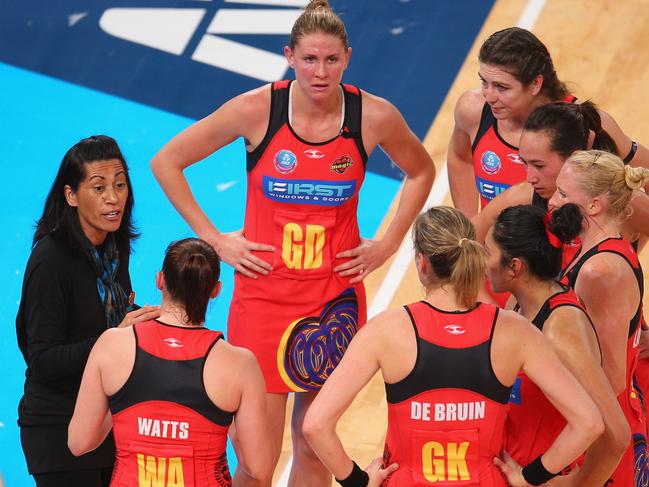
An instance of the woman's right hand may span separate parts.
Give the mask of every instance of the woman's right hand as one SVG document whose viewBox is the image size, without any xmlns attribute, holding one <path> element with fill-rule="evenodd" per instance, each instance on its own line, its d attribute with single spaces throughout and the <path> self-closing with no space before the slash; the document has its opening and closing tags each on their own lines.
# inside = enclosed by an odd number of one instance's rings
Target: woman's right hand
<svg viewBox="0 0 649 487">
<path fill-rule="evenodd" d="M 383 459 L 379 457 L 374 459 L 366 468 L 365 470 L 369 477 L 368 487 L 380 487 L 383 483 L 387 477 L 388 477 L 395 471 L 400 467 L 397 463 L 393 463 L 389 465 L 385 468 L 382 468 Z"/>
<path fill-rule="evenodd" d="M 525 480 L 522 473 L 522 468 L 506 451 L 502 451 L 502 458 L 494 457 L 493 462 L 499 468 L 506 478 L 509 486 L 514 487 L 532 487 Z"/>
<path fill-rule="evenodd" d="M 118 328 L 122 328 L 126 327 L 131 326 L 136 323 L 142 322 L 154 319 L 159 317 L 160 313 L 160 305 L 147 305 L 135 310 L 127 313 L 122 321 L 118 326 Z"/>
<path fill-rule="evenodd" d="M 246 240 L 243 234 L 243 230 L 239 230 L 231 233 L 222 233 L 218 237 L 205 239 L 213 246 L 221 259 L 233 267 L 237 271 L 248 277 L 256 279 L 259 274 L 268 275 L 272 268 L 271 264 L 254 255 L 251 251 L 275 252 L 275 246 L 253 242 Z"/>
</svg>

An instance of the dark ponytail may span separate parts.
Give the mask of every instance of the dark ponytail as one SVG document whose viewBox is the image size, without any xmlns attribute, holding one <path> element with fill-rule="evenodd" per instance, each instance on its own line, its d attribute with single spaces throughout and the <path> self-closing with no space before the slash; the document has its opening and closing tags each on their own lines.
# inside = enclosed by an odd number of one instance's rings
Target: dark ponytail
<svg viewBox="0 0 649 487">
<path fill-rule="evenodd" d="M 589 101 L 580 104 L 561 102 L 554 102 L 540 106 L 531 113 L 524 126 L 524 131 L 531 132 L 544 132 L 550 139 L 551 150 L 566 160 L 574 151 L 587 149 L 591 130 L 595 135 L 593 148 L 617 154 L 618 150 L 614 141 L 602 127 L 600 115 L 595 104 Z"/>
<path fill-rule="evenodd" d="M 493 228 L 493 238 L 501 251 L 501 266 L 507 266 L 514 257 L 525 261 L 531 274 L 543 280 L 551 280 L 556 278 L 561 269 L 562 249 L 553 246 L 548 235 L 548 230 L 564 243 L 570 242 L 580 233 L 582 225 L 582 212 L 576 205 L 569 203 L 554 211 L 547 227 L 544 221 L 545 214 L 543 210 L 531 205 L 519 205 L 507 208 L 500 213 Z"/>
<path fill-rule="evenodd" d="M 192 325 L 199 326 L 204 323 L 207 306 L 220 275 L 220 260 L 214 249 L 204 241 L 196 238 L 187 238 L 170 244 L 166 252 L 162 269 L 166 289 L 172 299 L 178 303 L 184 306 L 188 320 Z"/>
</svg>

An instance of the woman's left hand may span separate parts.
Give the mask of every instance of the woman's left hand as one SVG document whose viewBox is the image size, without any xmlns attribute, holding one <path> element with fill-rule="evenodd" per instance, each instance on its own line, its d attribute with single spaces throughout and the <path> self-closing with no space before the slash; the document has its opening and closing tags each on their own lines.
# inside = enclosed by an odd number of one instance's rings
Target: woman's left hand
<svg viewBox="0 0 649 487">
<path fill-rule="evenodd" d="M 336 256 L 337 259 L 348 258 L 352 259 L 334 268 L 334 272 L 338 273 L 342 276 L 354 276 L 348 281 L 352 284 L 360 282 L 369 274 L 374 270 L 381 266 L 390 256 L 393 252 L 388 248 L 387 244 L 380 240 L 376 241 L 368 239 L 361 238 L 361 242 L 358 247 L 340 252 Z"/>
<path fill-rule="evenodd" d="M 494 456 L 493 463 L 499 468 L 506 478 L 509 486 L 514 487 L 532 487 L 525 480 L 522 473 L 522 468 L 506 451 L 502 451 L 502 459 Z"/>
<path fill-rule="evenodd" d="M 369 477 L 368 487 L 380 487 L 383 483 L 387 477 L 388 477 L 395 471 L 400 467 L 397 463 L 393 463 L 389 465 L 385 468 L 382 468 L 382 458 L 376 458 L 366 467 L 365 471 Z"/>
</svg>

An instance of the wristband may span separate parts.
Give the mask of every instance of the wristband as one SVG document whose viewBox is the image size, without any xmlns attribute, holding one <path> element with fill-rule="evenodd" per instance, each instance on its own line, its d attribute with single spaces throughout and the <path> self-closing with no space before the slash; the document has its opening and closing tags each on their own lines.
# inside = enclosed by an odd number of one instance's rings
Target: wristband
<svg viewBox="0 0 649 487">
<path fill-rule="evenodd" d="M 554 473 L 549 472 L 544 466 L 541 460 L 541 454 L 540 456 L 523 468 L 522 473 L 523 477 L 528 484 L 535 485 L 541 485 L 547 482 L 554 477 L 560 472 Z"/>
<path fill-rule="evenodd" d="M 634 140 L 631 143 L 631 148 L 629 152 L 623 160 L 624 163 L 627 164 L 632 160 L 637 150 L 637 144 Z"/>
<path fill-rule="evenodd" d="M 342 480 L 336 479 L 339 484 L 344 487 L 366 487 L 369 482 L 369 475 L 363 470 L 353 461 L 353 467 L 352 471 L 349 476 Z"/>
</svg>

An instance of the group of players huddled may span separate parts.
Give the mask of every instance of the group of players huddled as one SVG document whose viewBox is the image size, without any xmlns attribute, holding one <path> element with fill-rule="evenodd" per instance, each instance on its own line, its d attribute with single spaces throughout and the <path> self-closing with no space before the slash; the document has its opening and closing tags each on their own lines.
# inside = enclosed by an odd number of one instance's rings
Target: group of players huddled
<svg viewBox="0 0 649 487">
<path fill-rule="evenodd" d="M 304 487 L 330 486 L 332 474 L 343 487 L 384 486 L 649 486 L 646 416 L 642 393 L 649 384 L 642 310 L 643 278 L 637 252 L 649 230 L 649 151 L 625 135 L 613 118 L 589 101 L 578 100 L 558 78 L 547 48 L 528 30 L 510 27 L 490 35 L 479 51 L 481 88 L 464 93 L 457 102 L 448 156 L 449 181 L 454 207 L 438 206 L 421 211 L 436 175 L 433 161 L 396 108 L 387 101 L 341 81 L 351 55 L 345 27 L 326 0 L 312 0 L 295 23 L 285 54 L 296 79 L 275 82 L 235 97 L 173 138 L 153 159 L 150 166 L 165 194 L 198 236 L 171 243 L 155 281 L 162 294 L 161 306 L 136 306 L 127 269 L 132 240 L 137 237 L 131 218 L 133 196 L 127 165 L 114 139 L 98 135 L 80 141 L 66 153 L 36 229 L 17 321 L 18 342 L 27 364 L 25 392 L 19 408 L 22 445 L 37 486 L 269 486 L 281 452 L 288 394 L 295 392 L 291 422 L 293 459 L 288 485 Z M 222 234 L 195 201 L 183 171 L 241 136 L 245 140 L 248 187 L 243 230 Z M 385 381 L 389 420 L 384 453 L 363 470 L 347 455 L 336 431 L 337 421 L 378 370 Z M 405 173 L 397 211 L 380 240 L 362 239 L 357 224 L 357 205 L 369 155 L 379 145 Z M 364 279 L 395 252 L 411 228 L 416 268 L 426 296 L 421 300 L 367 319 Z M 204 322 L 209 301 L 221 292 L 219 273 L 222 260 L 236 269 L 226 340 Z M 233 443 L 239 465 L 231 477 L 225 455 L 228 435 Z"/>
</svg>

